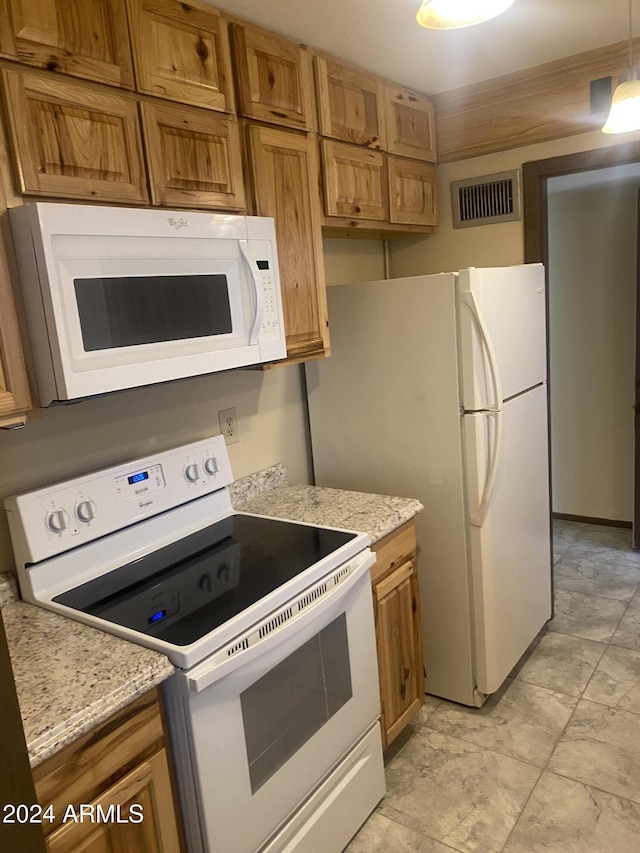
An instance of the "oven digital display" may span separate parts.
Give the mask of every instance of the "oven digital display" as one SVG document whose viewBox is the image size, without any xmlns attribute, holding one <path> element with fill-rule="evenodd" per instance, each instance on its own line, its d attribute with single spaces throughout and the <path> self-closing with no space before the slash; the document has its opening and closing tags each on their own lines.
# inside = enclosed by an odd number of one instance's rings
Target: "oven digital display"
<svg viewBox="0 0 640 853">
<path fill-rule="evenodd" d="M 117 496 L 121 502 L 142 498 L 148 493 L 165 487 L 166 483 L 161 463 L 144 470 L 139 470 L 129 474 L 123 474 L 115 479 L 115 488 Z"/>
</svg>

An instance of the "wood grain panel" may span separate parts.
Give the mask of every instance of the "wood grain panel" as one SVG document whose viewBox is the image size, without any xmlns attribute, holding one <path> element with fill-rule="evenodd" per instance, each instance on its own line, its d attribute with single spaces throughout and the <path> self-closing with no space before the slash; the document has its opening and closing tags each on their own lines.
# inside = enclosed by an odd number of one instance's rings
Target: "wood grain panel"
<svg viewBox="0 0 640 853">
<path fill-rule="evenodd" d="M 4 56 L 29 64 L 47 69 L 127 88 L 133 88 L 133 73 L 124 0 L 5 0 L 0 6 L 0 53 Z"/>
<path fill-rule="evenodd" d="M 321 139 L 321 145 L 323 168 L 325 212 L 328 216 L 335 216 L 366 220 L 388 220 L 388 190 L 385 154 L 367 148 Z"/>
<path fill-rule="evenodd" d="M 389 83 L 384 86 L 383 94 L 384 100 L 387 150 L 392 153 L 430 162 L 436 162 L 436 134 L 433 102 L 423 94 Z"/>
<path fill-rule="evenodd" d="M 333 138 L 373 148 L 385 149 L 386 145 L 382 80 L 357 68 L 338 61 L 332 57 L 318 53 L 315 56 L 315 69 L 320 133 Z"/>
<path fill-rule="evenodd" d="M 142 156 L 141 136 L 135 99 L 121 93 L 82 83 L 73 83 L 49 76 L 20 73 L 4 69 L 2 73 L 13 153 L 20 191 L 29 194 L 96 200 L 143 202 L 148 200 Z"/>
<path fill-rule="evenodd" d="M 436 95 L 434 99 L 439 162 L 452 161 L 592 131 L 603 126 L 605 115 L 590 115 L 590 81 L 612 75 L 614 86 L 620 73 L 627 66 L 627 43 L 618 43 L 498 78 Z M 640 43 L 640 39 L 634 39 L 636 46 Z"/>
<path fill-rule="evenodd" d="M 185 207 L 205 207 L 237 211 L 245 211 L 245 198 L 239 130 L 235 116 L 211 113 L 205 110 L 168 104 L 141 103 L 142 116 L 153 203 L 159 205 Z"/>
<path fill-rule="evenodd" d="M 388 156 L 389 197 L 390 221 L 394 223 L 420 225 L 438 225 L 437 183 L 435 167 L 428 163 Z"/>
<path fill-rule="evenodd" d="M 314 130 L 316 126 L 313 77 L 310 52 L 305 45 L 297 44 L 273 33 L 245 23 L 231 23 L 230 30 L 238 90 L 238 110 L 241 115 L 275 124 L 306 130 Z"/>
<path fill-rule="evenodd" d="M 329 338 L 320 219 L 319 172 L 316 136 L 258 125 L 248 127 L 252 186 L 256 214 L 274 217 L 276 233 L 288 357 L 292 360 L 329 354 Z"/>
<path fill-rule="evenodd" d="M 184 103 L 222 111 L 233 111 L 235 106 L 232 84 L 231 61 L 226 21 L 218 10 L 204 3 L 183 3 L 176 0 L 127 0 L 138 90 Z"/>
<path fill-rule="evenodd" d="M 154 690 L 141 697 L 92 731 L 78 739 L 35 768 L 34 779 L 38 802 L 44 806 L 53 804 L 56 821 L 52 824 L 47 823 L 43 825 L 45 833 L 53 832 L 61 823 L 67 804 L 77 805 L 91 802 L 104 791 L 107 784 L 122 776 L 138 763 L 162 746 L 163 730 L 156 691 Z"/>
<path fill-rule="evenodd" d="M 0 236 L 0 303 L 2 307 L 0 311 L 0 427 L 11 426 L 24 422 L 27 412 L 31 407 L 29 387 L 19 330 L 16 309 L 4 244 Z"/>
</svg>

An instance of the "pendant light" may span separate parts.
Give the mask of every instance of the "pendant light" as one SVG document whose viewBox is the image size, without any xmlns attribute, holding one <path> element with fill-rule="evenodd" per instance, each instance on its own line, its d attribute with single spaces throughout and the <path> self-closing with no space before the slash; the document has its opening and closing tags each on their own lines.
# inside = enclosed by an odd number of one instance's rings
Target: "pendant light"
<svg viewBox="0 0 640 853">
<path fill-rule="evenodd" d="M 632 53 L 632 0 L 629 0 L 629 31 L 628 66 L 620 76 L 620 81 L 613 94 L 610 112 L 602 129 L 603 133 L 620 133 L 640 129 L 640 68 L 633 66 Z"/>
<path fill-rule="evenodd" d="M 423 0 L 416 17 L 417 22 L 425 28 L 438 29 L 449 29 L 460 28 L 483 22 L 500 14 L 508 9 L 513 4 L 515 0 Z"/>
</svg>

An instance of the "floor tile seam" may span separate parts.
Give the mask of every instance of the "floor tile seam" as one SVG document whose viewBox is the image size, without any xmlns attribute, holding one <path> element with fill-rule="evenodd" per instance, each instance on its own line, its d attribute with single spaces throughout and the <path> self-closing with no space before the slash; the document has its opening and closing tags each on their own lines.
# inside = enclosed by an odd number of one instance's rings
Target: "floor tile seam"
<svg viewBox="0 0 640 853">
<path fill-rule="evenodd" d="M 564 636 L 569 636 L 578 639 L 601 643 L 608 646 L 611 644 L 609 640 L 594 640 L 589 637 L 585 637 L 584 635 L 576 634 L 572 634 L 565 630 L 560 630 L 556 628 L 549 628 L 549 631 L 553 633 L 560 634 Z M 619 622 L 615 628 L 612 635 L 613 636 L 619 625 Z"/>
<path fill-rule="evenodd" d="M 614 643 L 612 640 L 607 643 L 608 647 L 622 649 L 627 651 L 631 651 L 640 652 L 640 647 L 634 647 L 626 645 L 623 645 L 618 642 Z"/>
<path fill-rule="evenodd" d="M 609 647 L 609 643 L 603 643 L 599 641 L 592 640 L 588 640 L 584 638 L 575 638 L 578 639 L 582 639 L 586 642 L 601 646 L 601 651 L 587 682 L 578 697 L 578 701 L 583 695 L 594 675 L 606 651 Z M 527 681 L 523 678 L 521 678 L 522 670 L 520 670 L 513 680 L 519 680 L 523 683 L 549 690 L 568 696 L 571 698 L 576 698 L 575 694 L 571 694 L 557 688 L 551 688 L 533 682 Z M 564 634 L 561 636 L 574 636 L 570 635 Z M 560 632 L 551 632 L 554 633 L 562 633 Z"/>
<path fill-rule="evenodd" d="M 618 601 L 627 605 L 627 607 L 631 600 L 637 592 L 640 586 L 640 582 L 633 584 L 633 592 L 629 599 L 619 598 L 610 595 L 608 596 L 603 594 L 593 593 L 589 593 L 582 590 L 563 586 L 556 581 L 553 587 L 557 590 L 560 590 L 568 592 L 579 593 L 599 598 L 604 598 L 610 601 Z"/>
<path fill-rule="evenodd" d="M 544 771 L 546 772 L 585 786 L 587 788 L 595 790 L 605 795 L 619 799 L 636 806 L 640 807 L 640 798 L 636 800 L 622 794 L 613 792 L 590 782 L 587 782 L 582 779 L 577 778 L 566 773 L 562 773 L 555 769 L 549 768 Z"/>
<path fill-rule="evenodd" d="M 607 704 L 591 698 L 587 697 L 583 694 L 578 702 L 583 701 L 592 704 L 597 705 L 602 708 L 605 708 L 611 711 L 617 711 L 625 713 L 632 714 L 633 716 L 640 717 L 640 712 L 632 711 L 628 709 L 615 705 L 607 705 Z"/>
<path fill-rule="evenodd" d="M 434 836 L 430 835 L 421 829 L 416 829 L 415 827 L 405 824 L 388 814 L 384 814 L 381 812 L 377 812 L 397 825 L 416 833 L 418 835 L 442 845 L 448 849 L 457 853 L 465 853 L 459 849 L 461 848 L 454 847 L 451 845 Z M 405 814 L 407 814 L 400 809 L 394 807 L 396 811 Z"/>
<path fill-rule="evenodd" d="M 501 751 L 495 747 L 481 745 L 458 735 L 448 734 L 430 726 L 426 723 L 422 728 L 428 728 L 429 731 L 451 738 L 464 744 L 472 746 L 479 750 L 483 750 L 489 752 L 499 755 L 536 769 L 537 770 L 544 770 L 551 758 L 551 756 L 555 750 L 557 743 L 555 744 L 551 753 L 543 766 L 534 763 L 525 759 Z M 560 736 L 561 737 L 566 727 L 565 725 Z"/>
<path fill-rule="evenodd" d="M 537 779 L 525 801 L 508 834 L 503 845 L 499 850 L 504 851 L 510 841 L 511 837 L 517 826 L 529 803 L 542 779 L 543 773 L 552 771 L 547 771 L 546 767 L 541 769 Z"/>
</svg>

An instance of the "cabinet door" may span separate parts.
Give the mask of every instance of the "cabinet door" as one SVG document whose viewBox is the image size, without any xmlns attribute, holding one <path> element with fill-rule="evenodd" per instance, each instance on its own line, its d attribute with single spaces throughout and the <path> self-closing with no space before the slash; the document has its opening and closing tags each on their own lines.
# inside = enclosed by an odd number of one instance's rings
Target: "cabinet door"
<svg viewBox="0 0 640 853">
<path fill-rule="evenodd" d="M 208 207 L 238 211 L 245 211 L 245 201 L 240 140 L 237 119 L 233 116 L 208 112 L 191 107 L 184 107 L 158 103 L 142 103 L 141 108 L 153 204 L 168 206 Z"/>
<path fill-rule="evenodd" d="M 313 135 L 255 125 L 249 127 L 249 142 L 254 200 L 257 214 L 274 217 L 289 361 L 328 355 L 329 339 L 322 247 L 317 142 Z"/>
<path fill-rule="evenodd" d="M 10 134 L 20 193 L 80 199 L 131 202 L 146 202 L 148 198 L 143 164 L 140 132 L 136 102 L 133 98 L 117 92 L 110 92 L 90 84 L 68 82 L 61 79 L 4 70 L 3 76 Z"/>
<path fill-rule="evenodd" d="M 94 801 L 84 806 L 87 815 L 82 822 L 74 822 L 70 814 L 67 822 L 47 837 L 48 853 L 82 853 L 127 853 L 132 850 L 141 853 L 180 853 L 167 761 L 165 751 L 161 750 L 133 770 Z M 94 816 L 93 821 L 88 818 L 89 808 Z M 69 807 L 75 811 L 80 807 Z"/>
<path fill-rule="evenodd" d="M 183 3 L 178 0 L 127 0 L 138 90 L 184 103 L 224 111 L 233 111 L 234 103 L 227 24 L 219 11 L 205 4 Z"/>
<path fill-rule="evenodd" d="M 435 226 L 438 222 L 437 197 L 437 185 L 435 167 L 430 164 L 388 156 L 388 169 L 390 208 L 390 219 L 391 223 Z"/>
<path fill-rule="evenodd" d="M 386 145 L 385 135 L 382 82 L 379 78 L 318 53 L 315 58 L 316 80 L 320 134 L 341 140 L 371 147 L 385 149 Z"/>
<path fill-rule="evenodd" d="M 321 143 L 323 166 L 325 211 L 327 215 L 369 220 L 388 220 L 388 198 L 385 155 L 377 151 L 322 139 Z"/>
<path fill-rule="evenodd" d="M 435 124 L 433 103 L 426 96 L 392 84 L 386 84 L 384 90 L 385 122 L 387 149 L 390 153 L 432 162 L 436 160 Z"/>
<path fill-rule="evenodd" d="M 275 124 L 306 130 L 315 130 L 315 102 L 310 53 L 305 45 L 297 44 L 275 34 L 244 23 L 231 23 L 231 40 L 237 78 L 238 110 L 241 115 Z"/>
<path fill-rule="evenodd" d="M 0 50 L 2 55 L 33 65 L 126 88 L 133 88 L 133 75 L 124 0 L 4 0 L 0 14 Z"/>
<path fill-rule="evenodd" d="M 382 713 L 383 745 L 385 749 L 401 731 L 424 701 L 424 692 L 419 601 L 415 560 L 410 560 L 397 568 L 373 587 Z"/>
<path fill-rule="evenodd" d="M 3 245 L 0 240 L 0 322 L 0 428 L 13 426 L 23 423 L 25 419 L 25 412 L 31 408 L 29 389 L 9 272 Z"/>
</svg>

